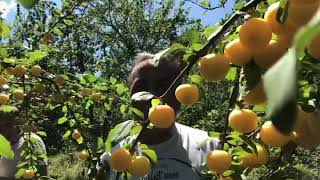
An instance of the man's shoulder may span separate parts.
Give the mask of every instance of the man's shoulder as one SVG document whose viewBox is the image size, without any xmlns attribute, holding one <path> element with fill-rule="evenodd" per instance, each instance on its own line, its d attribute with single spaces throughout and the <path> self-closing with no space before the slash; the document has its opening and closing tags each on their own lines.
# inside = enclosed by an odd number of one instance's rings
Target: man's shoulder
<svg viewBox="0 0 320 180">
<path fill-rule="evenodd" d="M 175 123 L 177 129 L 180 134 L 190 135 L 194 136 L 198 136 L 206 138 L 208 138 L 208 133 L 205 131 L 195 128 L 190 127 L 179 123 Z"/>
</svg>

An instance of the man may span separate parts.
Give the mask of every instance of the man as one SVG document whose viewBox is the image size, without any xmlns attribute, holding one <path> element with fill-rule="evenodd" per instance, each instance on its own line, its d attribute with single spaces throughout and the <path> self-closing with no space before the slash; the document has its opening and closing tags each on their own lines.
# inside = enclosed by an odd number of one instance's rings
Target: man
<svg viewBox="0 0 320 180">
<path fill-rule="evenodd" d="M 15 175 L 18 170 L 17 164 L 22 161 L 24 161 L 20 154 L 24 150 L 28 148 L 26 144 L 28 138 L 30 137 L 34 143 L 31 143 L 33 148 L 33 153 L 40 154 L 46 154 L 45 146 L 41 138 L 35 134 L 31 133 L 30 135 L 22 132 L 19 128 L 15 126 L 15 120 L 16 114 L 12 113 L 5 113 L 0 110 L 0 133 L 10 142 L 14 152 L 14 159 L 10 160 L 0 156 L 0 180 L 10 180 L 14 179 Z M 42 176 L 47 176 L 47 159 L 39 159 L 38 161 L 34 161 L 34 164 L 37 168 L 37 172 Z M 26 169 L 31 168 L 27 165 L 22 167 Z"/>
<path fill-rule="evenodd" d="M 218 148 L 218 142 L 216 139 L 210 143 L 205 143 L 208 138 L 207 132 L 191 128 L 175 122 L 170 128 L 158 128 L 146 129 L 142 134 L 140 142 L 147 145 L 156 152 L 158 159 L 158 163 L 154 165 L 148 175 L 140 178 L 136 177 L 131 177 L 132 180 L 138 179 L 149 180 L 161 180 L 165 179 L 172 180 L 197 180 L 201 178 L 200 174 L 201 170 L 206 170 L 205 163 L 208 151 Z M 143 91 L 150 92 L 157 97 L 161 96 L 168 88 L 181 71 L 183 69 L 183 65 L 177 57 L 168 56 L 160 57 L 165 52 L 161 52 L 155 55 L 143 53 L 137 55 L 134 66 L 129 77 L 129 81 L 131 88 L 131 95 Z M 172 107 L 177 114 L 181 106 L 175 97 L 175 89 L 183 82 L 183 78 L 180 78 L 164 98 L 163 101 Z M 115 172 L 110 171 L 110 165 L 109 163 L 110 155 L 104 154 L 101 159 L 104 166 L 99 169 L 100 172 L 104 171 L 108 174 L 107 179 L 114 179 L 115 175 Z M 151 104 L 147 101 L 145 104 L 133 105 L 147 115 Z M 211 149 L 206 145 L 211 143 Z M 101 175 L 98 179 L 103 179 Z"/>
</svg>

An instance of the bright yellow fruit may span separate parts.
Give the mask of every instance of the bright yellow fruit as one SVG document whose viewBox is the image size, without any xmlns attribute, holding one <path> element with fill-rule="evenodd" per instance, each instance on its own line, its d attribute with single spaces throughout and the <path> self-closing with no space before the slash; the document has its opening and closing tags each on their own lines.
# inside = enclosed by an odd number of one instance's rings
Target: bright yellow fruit
<svg viewBox="0 0 320 180">
<path fill-rule="evenodd" d="M 42 68 L 38 65 L 36 65 L 32 67 L 31 70 L 31 74 L 34 76 L 40 76 L 42 72 Z"/>
<path fill-rule="evenodd" d="M 175 93 L 176 98 L 181 104 L 190 105 L 191 105 L 197 102 L 199 98 L 199 90 L 197 86 L 192 84 L 183 84 L 181 85 L 180 85 L 176 88 Z"/>
<path fill-rule="evenodd" d="M 230 67 L 229 61 L 227 59 L 224 55 L 221 55 L 209 54 L 201 58 L 200 59 L 198 65 L 199 70 L 204 79 L 211 81 L 218 80 L 223 80 L 228 72 Z"/>
<path fill-rule="evenodd" d="M 271 67 L 273 65 L 284 55 L 287 50 L 286 49 L 282 44 L 277 41 L 271 40 L 267 46 L 261 51 L 257 52 L 254 56 L 254 61 L 256 65 L 263 69 L 267 69 Z"/>
<path fill-rule="evenodd" d="M 148 158 L 144 156 L 137 156 L 136 158 L 132 160 L 132 164 L 130 168 L 129 169 L 129 173 L 134 176 L 138 177 L 142 177 L 149 173 L 149 172 L 151 168 L 150 162 Z"/>
<path fill-rule="evenodd" d="M 297 31 L 297 27 L 294 24 L 290 19 L 285 19 L 287 20 L 283 23 L 278 22 L 276 18 L 278 9 L 279 9 L 279 2 L 276 2 L 269 6 L 266 12 L 265 11 L 264 19 L 271 27 L 273 32 L 278 35 L 280 34 L 284 34 L 293 33 Z"/>
<path fill-rule="evenodd" d="M 258 125 L 258 117 L 256 114 L 256 113 L 249 109 L 242 109 L 238 110 L 234 109 L 229 115 L 229 120 L 228 118 L 229 124 L 229 126 L 234 130 L 239 132 L 246 133 L 251 132 L 257 129 Z"/>
<path fill-rule="evenodd" d="M 101 93 L 95 93 L 91 95 L 91 99 L 95 102 L 99 102 L 100 101 L 102 97 Z"/>
<path fill-rule="evenodd" d="M 130 153 L 127 149 L 121 148 L 120 148 L 112 152 L 111 159 L 111 165 L 112 169 L 118 172 L 122 172 L 128 169 L 132 166 L 132 158 Z"/>
<path fill-rule="evenodd" d="M 209 152 L 207 158 L 207 166 L 209 170 L 218 174 L 220 174 L 226 171 L 230 168 L 232 160 L 231 157 L 228 152 L 227 152 L 223 150 L 216 150 Z"/>
<path fill-rule="evenodd" d="M 283 34 L 277 35 L 277 40 L 279 44 L 280 45 L 284 48 L 290 48 L 292 46 L 293 42 L 294 34 L 293 34 L 287 33 L 289 34 Z"/>
<path fill-rule="evenodd" d="M 91 95 L 91 93 L 92 93 L 90 88 L 85 88 L 81 89 L 80 95 L 81 94 L 83 97 L 87 97 Z"/>
<path fill-rule="evenodd" d="M 155 127 L 160 128 L 167 128 L 171 127 L 175 120 L 175 114 L 174 109 L 167 105 L 157 105 L 157 106 L 150 108 L 149 111 L 148 116 L 149 120 Z"/>
<path fill-rule="evenodd" d="M 270 26 L 264 19 L 258 18 L 251 18 L 242 25 L 239 32 L 240 41 L 243 45 L 251 50 L 253 54 L 260 51 L 267 46 L 272 37 L 272 30 Z"/>
<path fill-rule="evenodd" d="M 275 127 L 271 121 L 266 121 L 262 126 L 260 130 L 260 137 L 263 142 L 267 145 L 268 145 L 272 147 L 281 147 L 285 145 L 291 140 L 293 139 L 291 135 L 287 135 L 283 134 Z"/>
<path fill-rule="evenodd" d="M 14 74 L 19 77 L 23 77 L 26 73 L 27 69 L 22 65 L 17 65 L 14 69 Z"/>
<path fill-rule="evenodd" d="M 2 105 L 7 104 L 9 100 L 9 96 L 4 94 L 0 94 L 0 105 Z"/>
<path fill-rule="evenodd" d="M 23 175 L 23 178 L 26 179 L 32 179 L 35 175 L 34 171 L 32 169 L 29 169 L 25 170 L 25 171 Z"/>
<path fill-rule="evenodd" d="M 23 100 L 24 98 L 24 94 L 23 90 L 18 89 L 13 92 L 13 96 L 14 96 L 16 100 Z"/>
<path fill-rule="evenodd" d="M 80 139 L 81 135 L 81 133 L 76 129 L 75 129 L 72 134 L 72 138 L 75 140 L 76 140 Z"/>
<path fill-rule="evenodd" d="M 242 95 L 242 99 L 246 104 L 255 105 L 262 104 L 266 102 L 267 101 L 267 97 L 266 97 L 264 89 L 263 82 L 261 79 L 258 84 L 250 90 L 243 96 Z"/>
<path fill-rule="evenodd" d="M 247 63 L 251 60 L 253 55 L 252 54 L 250 50 L 241 44 L 240 39 L 234 39 L 234 40 L 230 42 L 225 46 L 224 51 L 224 55 L 226 56 L 230 63 L 240 66 L 241 66 Z"/>
<path fill-rule="evenodd" d="M 0 77 L 0 86 L 2 86 L 8 83 L 8 81 L 5 77 L 1 76 Z"/>
<path fill-rule="evenodd" d="M 64 76 L 62 75 L 57 75 L 54 79 L 54 81 L 57 85 L 62 86 L 64 84 L 65 80 Z"/>
<path fill-rule="evenodd" d="M 295 25 L 296 26 L 300 27 L 304 25 L 309 22 L 316 12 L 319 6 L 319 1 L 316 1 L 312 3 L 289 3 L 287 19 L 292 21 Z"/>
<path fill-rule="evenodd" d="M 89 156 L 89 154 L 87 150 L 82 150 L 80 153 L 79 158 L 82 160 L 87 160 Z"/>
<path fill-rule="evenodd" d="M 308 47 L 308 51 L 310 55 L 314 58 L 318 60 L 320 60 L 320 48 L 319 50 L 320 44 L 320 34 L 318 34 L 311 42 Z"/>
</svg>

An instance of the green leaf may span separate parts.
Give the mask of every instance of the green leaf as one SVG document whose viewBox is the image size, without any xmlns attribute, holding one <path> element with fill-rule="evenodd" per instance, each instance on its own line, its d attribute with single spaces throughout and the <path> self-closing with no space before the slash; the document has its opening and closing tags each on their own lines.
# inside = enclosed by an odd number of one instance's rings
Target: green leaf
<svg viewBox="0 0 320 180">
<path fill-rule="evenodd" d="M 141 132 L 142 128 L 141 124 L 137 123 L 136 123 L 134 127 L 132 128 L 130 132 L 130 136 L 136 135 L 137 134 Z"/>
<path fill-rule="evenodd" d="M 19 169 L 17 173 L 15 174 L 15 178 L 18 179 L 20 179 L 23 175 L 25 173 L 25 169 L 21 168 L 23 169 Z"/>
<path fill-rule="evenodd" d="M 47 56 L 48 54 L 45 52 L 39 51 L 41 50 L 35 50 L 37 51 L 29 52 L 25 55 L 28 57 L 29 57 L 30 61 L 29 60 L 29 64 L 33 64 L 33 63 L 38 61 Z"/>
<path fill-rule="evenodd" d="M 84 79 L 92 83 L 94 83 L 97 79 L 97 77 L 89 72 L 85 72 L 83 75 Z"/>
<path fill-rule="evenodd" d="M 4 157 L 5 158 L 10 160 L 14 159 L 14 153 L 11 146 L 10 142 L 1 134 L 0 135 L 0 156 Z"/>
<path fill-rule="evenodd" d="M 64 124 L 67 120 L 68 122 L 68 118 L 64 116 L 64 117 L 59 118 L 58 120 L 58 124 Z"/>
<path fill-rule="evenodd" d="M 127 108 L 127 106 L 123 104 L 120 106 L 120 112 L 122 115 L 126 113 L 125 112 Z"/>
<path fill-rule="evenodd" d="M 66 19 L 64 20 L 63 20 L 66 25 L 71 26 L 75 23 L 71 20 Z"/>
<path fill-rule="evenodd" d="M 117 84 L 116 87 L 116 91 L 119 96 L 123 95 L 126 91 L 127 93 L 129 89 L 123 84 Z"/>
<path fill-rule="evenodd" d="M 152 99 L 151 103 L 152 107 L 154 107 L 160 104 L 161 102 L 161 100 L 159 99 Z"/>
<path fill-rule="evenodd" d="M 194 51 L 198 51 L 202 49 L 203 45 L 204 44 L 198 43 L 194 43 L 193 42 L 192 47 Z"/>
<path fill-rule="evenodd" d="M 16 59 L 12 58 L 4 58 L 3 62 L 7 63 L 12 64 L 16 63 Z"/>
<path fill-rule="evenodd" d="M 18 111 L 17 107 L 8 105 L 1 105 L 0 107 L 0 111 L 7 112 L 9 112 Z"/>
<path fill-rule="evenodd" d="M 297 164 L 291 167 L 293 167 L 294 168 L 299 171 L 300 171 L 307 175 L 311 176 L 315 176 L 316 175 L 303 164 Z"/>
<path fill-rule="evenodd" d="M 236 74 L 237 70 L 236 67 L 231 67 L 233 68 L 230 68 L 226 76 L 226 79 L 230 81 L 232 81 L 236 78 Z"/>
<path fill-rule="evenodd" d="M 36 133 L 41 136 L 42 136 L 46 137 L 47 135 L 47 133 L 43 131 L 37 131 Z"/>
<path fill-rule="evenodd" d="M 103 146 L 104 145 L 102 137 L 98 137 L 97 144 L 97 149 L 100 150 Z"/>
<path fill-rule="evenodd" d="M 187 41 L 190 41 L 188 42 L 192 44 L 196 43 L 200 43 L 201 41 L 200 42 L 200 37 L 201 35 L 199 31 L 194 29 L 190 29 L 186 31 L 183 36 Z"/>
<path fill-rule="evenodd" d="M 113 145 L 117 144 L 124 139 L 130 135 L 130 132 L 133 127 L 135 123 L 133 120 L 130 120 L 126 121 L 115 126 L 114 131 L 115 132 L 113 132 L 115 136 L 112 136 L 111 143 L 111 145 Z"/>
<path fill-rule="evenodd" d="M 71 134 L 71 132 L 72 131 L 68 130 L 64 133 L 63 138 L 63 139 L 67 139 Z"/>
<path fill-rule="evenodd" d="M 131 100 L 131 101 L 135 102 L 146 101 L 152 101 L 150 100 L 154 98 L 154 95 L 149 92 L 143 91 L 144 92 L 139 92 L 132 95 Z"/>
<path fill-rule="evenodd" d="M 241 70 L 240 77 L 240 92 L 241 96 L 245 96 L 252 88 L 256 86 L 261 79 L 261 71 L 259 67 L 253 62 L 251 60 L 251 62 L 243 66 Z"/>
<path fill-rule="evenodd" d="M 59 28 L 55 28 L 54 27 L 53 32 L 58 35 L 63 36 L 64 34 Z"/>
<path fill-rule="evenodd" d="M 203 77 L 199 75 L 192 75 L 190 79 L 191 79 L 191 82 L 199 85 L 203 82 Z"/>
<path fill-rule="evenodd" d="M 210 8 L 210 6 L 209 2 L 206 1 L 208 0 L 201 0 L 200 3 L 203 7 Z"/>
<path fill-rule="evenodd" d="M 3 37 L 8 37 L 10 34 L 10 26 L 6 23 L 4 22 L 6 21 L 0 20 L 0 30 L 1 28 L 0 35 Z"/>
<path fill-rule="evenodd" d="M 209 137 L 217 138 L 221 136 L 219 135 L 222 133 L 211 131 L 208 132 Z"/>
<path fill-rule="evenodd" d="M 5 58 L 7 56 L 8 52 L 9 51 L 5 48 L 0 48 L 0 57 Z"/>
<path fill-rule="evenodd" d="M 141 150 L 143 154 L 145 154 L 154 164 L 157 163 L 158 159 L 157 160 L 157 156 L 155 152 L 155 151 L 152 150 L 148 148 L 142 148 Z"/>
<path fill-rule="evenodd" d="M 133 107 L 131 108 L 130 108 L 134 114 L 141 118 L 144 118 L 144 113 L 138 109 Z"/>
<path fill-rule="evenodd" d="M 18 0 L 18 1 L 23 7 L 27 9 L 31 9 L 35 4 L 38 0 Z"/>
<path fill-rule="evenodd" d="M 110 77 L 110 81 L 112 85 L 115 85 L 117 81 L 117 79 L 111 76 Z"/>
<path fill-rule="evenodd" d="M 154 58 L 149 60 L 150 64 L 154 65 L 156 67 L 158 66 L 160 61 L 165 60 L 169 61 L 174 61 L 182 59 L 183 57 L 186 53 L 186 47 L 181 44 L 177 43 L 178 44 L 173 44 L 171 47 L 156 54 Z"/>
</svg>

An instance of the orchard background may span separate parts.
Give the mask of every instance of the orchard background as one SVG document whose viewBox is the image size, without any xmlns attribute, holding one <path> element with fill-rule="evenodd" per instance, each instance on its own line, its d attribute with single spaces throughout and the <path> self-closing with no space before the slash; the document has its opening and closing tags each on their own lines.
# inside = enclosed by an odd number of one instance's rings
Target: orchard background
<svg viewBox="0 0 320 180">
<path fill-rule="evenodd" d="M 312 148 L 301 147 L 291 142 L 283 147 L 269 148 L 269 164 L 257 167 L 242 167 L 236 157 L 252 151 L 257 131 L 247 134 L 238 133 L 229 128 L 225 124 L 230 108 L 250 108 L 259 115 L 259 126 L 271 118 L 284 133 L 291 131 L 296 114 L 295 108 L 297 104 L 306 112 L 312 112 L 319 109 L 320 94 L 319 90 L 320 68 L 319 61 L 312 57 L 305 48 L 320 30 L 320 17 L 315 17 L 311 23 L 303 27 L 289 50 L 283 57 L 280 62 L 265 74 L 266 70 L 257 67 L 255 63 L 248 63 L 244 65 L 232 65 L 223 81 L 206 81 L 200 74 L 195 61 L 209 53 L 223 54 L 225 45 L 239 37 L 240 26 L 250 17 L 263 17 L 268 7 L 278 0 L 254 0 L 249 2 L 237 0 L 233 8 L 234 14 L 227 15 L 220 23 L 205 26 L 197 19 L 189 18 L 187 4 L 202 7 L 204 13 L 224 7 L 227 0 L 221 0 L 212 4 L 208 1 L 181 1 L 177 4 L 174 0 L 160 1 L 151 1 L 145 0 L 133 1 L 63 0 L 61 7 L 51 1 L 21 0 L 17 5 L 17 14 L 12 25 L 7 25 L 4 19 L 0 19 L 1 44 L 0 49 L 1 71 L 1 85 L 0 110 L 8 112 L 18 109 L 18 125 L 26 132 L 34 132 L 42 136 L 47 147 L 49 162 L 49 176 L 54 179 L 92 179 L 96 173 L 95 168 L 102 153 L 109 149 L 110 145 L 129 135 L 138 134 L 142 126 L 132 121 L 116 126 L 118 124 L 141 114 L 137 109 L 131 107 L 127 79 L 135 54 L 144 51 L 155 53 L 168 47 L 173 54 L 183 58 L 186 62 L 192 65 L 188 70 L 187 82 L 195 84 L 200 88 L 200 100 L 192 106 L 184 106 L 176 118 L 177 122 L 208 131 L 213 138 L 223 135 L 226 139 L 223 149 L 232 151 L 235 158 L 231 169 L 222 174 L 237 179 L 307 179 L 320 177 L 319 149 L 312 144 Z M 269 102 L 261 105 L 248 105 L 239 98 L 258 83 L 262 75 L 268 77 L 265 86 Z M 32 165 L 30 159 L 46 158 L 31 148 L 24 154 L 26 161 L 19 164 L 20 171 L 16 174 L 19 178 Z M 0 135 L 0 156 L 11 157 L 12 152 L 8 142 Z M 278 21 L 286 22 L 288 1 L 281 0 L 281 11 L 277 12 Z M 145 152 L 152 160 L 156 156 L 147 148 Z M 214 179 L 217 177 L 206 171 L 206 179 Z M 114 126 L 115 138 L 107 135 Z M 90 157 L 84 157 L 79 153 L 85 149 Z M 79 131 L 79 138 L 75 138 L 74 131 Z M 32 147 L 32 139 L 29 139 L 29 146 Z M 273 34 L 273 40 L 278 38 Z M 310 135 L 309 139 L 316 138 Z"/>
</svg>

